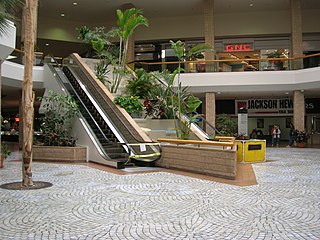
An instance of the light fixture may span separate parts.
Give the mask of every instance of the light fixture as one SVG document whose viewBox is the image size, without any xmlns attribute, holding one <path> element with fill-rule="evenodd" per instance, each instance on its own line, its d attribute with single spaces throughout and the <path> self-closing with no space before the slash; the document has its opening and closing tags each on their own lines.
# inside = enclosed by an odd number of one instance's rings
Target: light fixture
<svg viewBox="0 0 320 240">
<path fill-rule="evenodd" d="M 63 17 L 66 15 L 63 13 L 61 13 L 60 16 Z"/>
<path fill-rule="evenodd" d="M 50 44 L 49 43 L 45 43 L 45 46 L 49 46 Z"/>
<path fill-rule="evenodd" d="M 249 6 L 252 7 L 255 5 L 252 3 L 250 3 Z"/>
<path fill-rule="evenodd" d="M 73 5 L 76 6 L 79 4 L 77 2 L 73 2 Z"/>
<path fill-rule="evenodd" d="M 220 92 L 219 90 L 217 93 L 218 95 L 222 93 Z"/>
<path fill-rule="evenodd" d="M 303 93 L 304 91 L 304 89 L 301 89 L 300 92 Z"/>
<path fill-rule="evenodd" d="M 290 94 L 288 93 L 290 92 L 285 92 L 286 95 Z"/>
</svg>

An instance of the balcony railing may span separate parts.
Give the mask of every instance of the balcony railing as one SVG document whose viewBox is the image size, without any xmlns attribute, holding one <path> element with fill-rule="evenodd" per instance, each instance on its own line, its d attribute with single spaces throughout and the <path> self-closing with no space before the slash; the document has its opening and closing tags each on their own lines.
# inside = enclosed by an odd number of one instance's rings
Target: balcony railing
<svg viewBox="0 0 320 240">
<path fill-rule="evenodd" d="M 227 59 L 205 60 L 201 60 L 185 61 L 181 62 L 185 72 L 187 73 L 202 72 L 231 72 L 254 71 L 278 71 L 293 70 L 316 67 L 320 67 L 320 53 L 310 55 L 293 57 L 281 58 L 235 58 Z M 179 61 L 161 62 L 155 62 L 135 61 L 136 66 L 141 66 L 147 70 L 151 69 L 155 69 L 155 65 L 159 69 L 167 68 L 174 69 L 178 67 Z"/>
</svg>

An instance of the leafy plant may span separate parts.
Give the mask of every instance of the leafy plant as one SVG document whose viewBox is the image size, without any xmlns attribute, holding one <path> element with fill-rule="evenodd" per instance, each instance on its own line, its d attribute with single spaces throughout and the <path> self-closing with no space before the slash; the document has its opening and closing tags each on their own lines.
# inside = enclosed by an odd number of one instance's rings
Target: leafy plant
<svg viewBox="0 0 320 240">
<path fill-rule="evenodd" d="M 230 118 L 231 117 L 225 114 L 220 114 L 222 115 L 218 115 L 216 119 L 216 127 L 222 135 L 229 136 L 235 136 L 235 135 L 237 132 L 237 122 Z"/>
<path fill-rule="evenodd" d="M 110 64 L 115 65 L 117 55 L 116 55 L 114 50 L 116 47 L 112 44 L 110 39 L 114 37 L 113 33 L 112 31 L 106 32 L 104 27 L 97 27 L 93 30 L 85 26 L 78 28 L 79 34 L 78 38 L 82 40 L 85 43 L 90 44 L 94 51 L 95 55 L 100 61 L 94 66 L 95 73 L 98 79 L 104 84 L 112 82 L 107 78 L 107 73 L 109 72 L 108 67 Z"/>
<path fill-rule="evenodd" d="M 161 83 L 154 85 L 154 86 L 149 93 L 145 101 L 144 100 L 144 105 L 146 110 L 147 116 L 151 116 L 152 118 L 169 119 L 175 119 L 175 109 L 173 104 L 174 100 L 174 94 L 173 87 L 174 79 L 178 71 L 177 69 L 171 74 L 167 69 L 160 73 L 156 72 L 152 72 L 153 76 Z"/>
<path fill-rule="evenodd" d="M 309 134 L 305 131 L 303 131 L 295 130 L 293 134 L 293 138 L 295 142 L 300 143 L 307 143 L 308 139 L 310 138 L 310 134 Z"/>
<path fill-rule="evenodd" d="M 143 106 L 141 102 L 140 101 L 138 96 L 119 96 L 114 99 L 114 102 L 119 105 L 123 108 L 130 114 L 134 113 L 138 113 L 142 111 L 143 110 Z"/>
<path fill-rule="evenodd" d="M 41 98 L 39 99 L 44 101 L 45 115 L 43 125 L 43 136 L 42 140 L 44 145 L 49 146 L 75 146 L 77 140 L 71 135 L 72 125 L 72 121 L 75 116 L 79 113 L 79 110 L 76 102 L 71 96 L 67 95 L 60 94 L 50 90 L 47 96 Z"/>
<path fill-rule="evenodd" d="M 1 155 L 5 160 L 11 153 L 11 151 L 9 149 L 7 144 L 3 142 L 1 142 Z"/>
<path fill-rule="evenodd" d="M 148 22 L 146 18 L 142 15 L 143 11 L 135 8 L 125 10 L 123 13 L 120 9 L 116 10 L 117 20 L 117 27 L 107 32 L 106 33 L 104 27 L 97 28 L 92 32 L 88 27 L 84 26 L 78 29 L 79 33 L 79 37 L 77 37 L 86 43 L 91 44 L 96 53 L 100 60 L 100 62 L 95 68 L 98 79 L 105 83 L 106 81 L 107 65 L 112 64 L 114 69 L 111 81 L 110 91 L 113 93 L 116 93 L 121 83 L 123 76 L 127 74 L 126 65 L 127 55 L 129 43 L 129 39 L 132 34 L 137 27 L 141 25 L 148 26 Z M 115 48 L 111 43 L 110 39 L 114 37 L 119 37 L 119 46 L 117 49 L 117 55 L 111 50 Z"/>
<path fill-rule="evenodd" d="M 11 20 L 16 21 L 15 12 L 17 12 L 22 5 L 23 0 L 1 0 L 0 3 L 0 36 L 6 33 L 9 26 L 9 22 L 6 20 Z"/>
<path fill-rule="evenodd" d="M 212 48 L 207 44 L 199 44 L 194 46 L 186 53 L 185 43 L 179 40 L 180 41 L 175 42 L 171 40 L 170 42 L 173 50 L 179 61 L 178 67 L 176 71 L 177 79 L 177 89 L 175 94 L 173 98 L 173 104 L 174 112 L 177 112 L 178 119 L 177 124 L 177 137 L 183 139 L 188 139 L 190 131 L 191 123 L 193 123 L 198 116 L 199 115 L 192 116 L 193 112 L 195 112 L 196 108 L 200 106 L 201 102 L 197 97 L 195 97 L 188 93 L 188 87 L 182 87 L 180 80 L 180 75 L 182 71 L 184 71 L 181 67 L 182 62 L 187 59 L 191 59 L 196 57 L 197 55 L 202 53 L 206 51 L 212 51 Z M 183 115 L 188 115 L 190 119 L 183 119 Z"/>
<path fill-rule="evenodd" d="M 133 95 L 137 96 L 141 99 L 143 99 L 147 98 L 149 94 L 152 90 L 155 85 L 155 77 L 153 73 L 149 73 L 144 70 L 145 69 L 139 68 L 141 69 L 136 69 L 135 72 L 136 76 L 129 80 L 126 86 L 125 91 L 128 95 Z"/>
<path fill-rule="evenodd" d="M 146 18 L 142 15 L 143 11 L 140 9 L 133 8 L 125 10 L 123 13 L 119 8 L 116 12 L 117 16 L 117 28 L 112 31 L 115 36 L 119 38 L 120 42 L 119 43 L 119 56 L 116 68 L 116 75 L 112 84 L 111 88 L 111 92 L 113 93 L 117 92 L 119 86 L 122 80 L 123 76 L 126 72 L 125 69 L 128 49 L 129 41 L 130 36 L 131 36 L 136 28 L 141 25 L 148 26 L 148 22 Z"/>
</svg>

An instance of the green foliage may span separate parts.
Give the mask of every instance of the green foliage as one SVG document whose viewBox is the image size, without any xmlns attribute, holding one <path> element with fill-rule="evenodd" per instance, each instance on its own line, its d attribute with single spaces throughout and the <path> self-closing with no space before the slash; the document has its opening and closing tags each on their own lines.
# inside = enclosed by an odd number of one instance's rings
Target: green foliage
<svg viewBox="0 0 320 240">
<path fill-rule="evenodd" d="M 115 67 L 116 73 L 112 83 L 111 90 L 112 93 L 116 93 L 124 75 L 126 63 L 128 47 L 129 42 L 129 38 L 133 33 L 135 29 L 139 26 L 148 26 L 148 22 L 146 18 L 142 15 L 143 11 L 140 9 L 132 8 L 125 10 L 123 13 L 119 8 L 116 12 L 117 14 L 117 28 L 112 31 L 115 36 L 119 38 L 120 42 L 119 43 L 119 56 L 117 64 Z"/>
<path fill-rule="evenodd" d="M 57 93 L 53 91 L 49 91 L 49 95 L 39 99 L 45 102 L 43 106 L 45 110 L 45 115 L 43 125 L 43 144 L 47 146 L 75 146 L 76 140 L 71 134 L 72 126 L 72 121 L 79 112 L 78 106 L 74 99 L 70 96 Z"/>
<path fill-rule="evenodd" d="M 77 28 L 78 32 L 79 32 L 78 39 L 82 40 L 83 42 L 88 44 L 92 44 L 93 41 L 99 41 L 101 40 L 104 45 L 111 45 L 111 40 L 110 40 L 113 36 L 113 32 L 111 31 L 107 31 L 106 32 L 105 27 L 95 27 L 92 31 L 89 27 L 85 26 L 81 26 L 80 28 Z"/>
<path fill-rule="evenodd" d="M 1 142 L 1 156 L 5 158 L 4 159 L 8 157 L 11 153 L 11 151 L 9 149 L 7 144 L 3 142 Z"/>
<path fill-rule="evenodd" d="M 237 132 L 237 126 L 238 128 L 237 122 L 230 118 L 231 117 L 225 114 L 220 114 L 222 115 L 218 115 L 216 119 L 216 127 L 220 132 L 222 135 L 229 136 L 234 136 Z"/>
<path fill-rule="evenodd" d="M 145 71 L 145 70 L 141 68 L 142 69 L 137 69 L 135 70 L 136 76 L 128 81 L 127 86 L 126 84 L 125 92 L 129 95 L 134 95 L 139 97 L 140 99 L 144 99 L 148 97 L 150 92 L 151 92 L 155 85 L 155 77 L 153 73 L 149 73 Z"/>
<path fill-rule="evenodd" d="M 97 77 L 104 83 L 108 82 L 111 83 L 110 90 L 112 93 L 116 93 L 124 75 L 128 73 L 126 69 L 126 62 L 129 40 L 130 37 L 139 25 L 148 26 L 148 21 L 142 14 L 142 10 L 133 8 L 125 10 L 123 13 L 119 8 L 116 12 L 117 16 L 117 27 L 110 30 L 111 31 L 106 32 L 104 27 L 95 28 L 95 30 L 91 30 L 85 26 L 78 28 L 79 34 L 78 38 L 82 40 L 82 41 L 91 45 L 100 60 L 99 66 L 95 67 Z M 106 69 L 109 64 L 112 64 L 114 69 L 111 81 L 106 81 Z M 115 48 L 110 39 L 115 37 L 119 38 L 119 47 Z"/>
<path fill-rule="evenodd" d="M 101 61 L 94 66 L 97 79 L 99 79 L 103 84 L 110 83 L 110 82 L 107 78 L 107 73 L 109 72 L 108 68 L 108 64 L 105 63 L 105 61 Z"/>
<path fill-rule="evenodd" d="M 146 18 L 142 16 L 143 12 L 141 9 L 131 8 L 132 9 L 128 9 L 123 12 L 119 9 L 116 10 L 117 19 L 117 23 L 118 27 L 116 32 L 120 39 L 121 39 L 125 42 L 133 33 L 136 28 L 141 25 L 148 26 L 148 22 Z"/>
<path fill-rule="evenodd" d="M 170 39 L 171 47 L 174 51 L 175 55 L 178 57 L 179 61 L 182 61 L 184 59 L 185 55 L 185 43 L 179 40 L 176 42 L 175 42 L 171 40 Z"/>
<path fill-rule="evenodd" d="M 6 21 L 9 20 L 16 21 L 16 19 L 14 15 L 20 8 L 22 6 L 23 2 L 22 0 L 1 0 L 0 3 L 0 36 L 6 33 L 8 26 L 9 28 L 9 23 Z"/>
<path fill-rule="evenodd" d="M 187 58 L 191 58 L 198 54 L 203 53 L 201 52 L 212 50 L 209 45 L 205 44 L 201 44 L 194 46 L 187 52 L 186 51 L 185 44 L 179 40 L 179 41 L 175 42 L 171 40 L 170 42 L 176 56 L 178 57 L 179 63 L 178 67 L 174 73 L 173 82 L 177 74 L 177 89 L 173 97 L 173 112 L 177 113 L 178 118 L 177 125 L 177 137 L 181 139 L 188 139 L 189 137 L 191 125 L 195 120 L 198 116 L 192 116 L 193 112 L 197 110 L 195 109 L 200 106 L 201 102 L 198 98 L 191 95 L 188 91 L 188 87 L 182 87 L 180 80 L 180 75 L 183 70 L 181 67 L 181 63 Z M 182 115 L 187 115 L 190 119 L 184 119 Z"/>
<path fill-rule="evenodd" d="M 91 45 L 92 49 L 95 51 L 96 57 L 98 57 L 100 61 L 94 66 L 96 77 L 104 84 L 112 82 L 107 79 L 107 73 L 109 72 L 108 68 L 109 64 L 115 64 L 117 57 L 114 51 L 115 47 L 110 40 L 113 36 L 113 31 L 105 32 L 105 27 L 97 27 L 93 30 L 90 30 L 87 26 L 83 26 L 78 29 L 79 33 L 78 38 L 84 42 Z"/>
<path fill-rule="evenodd" d="M 208 44 L 198 44 L 191 47 L 186 54 L 185 60 L 195 60 L 197 58 L 201 58 L 203 57 L 203 53 L 206 52 L 210 51 L 214 51 L 214 49 Z"/>
<path fill-rule="evenodd" d="M 143 106 L 141 102 L 140 101 L 138 96 L 119 96 L 114 99 L 114 102 L 119 105 L 123 108 L 130 114 L 134 113 L 138 113 L 142 111 L 143 110 Z"/>
<path fill-rule="evenodd" d="M 296 129 L 293 134 L 293 138 L 295 142 L 299 143 L 304 142 L 302 143 L 307 143 L 308 139 L 310 138 L 310 134 L 305 131 L 300 131 Z"/>
<path fill-rule="evenodd" d="M 169 119 L 173 119 L 175 116 L 174 112 L 173 99 L 174 101 L 173 93 L 174 95 L 173 87 L 174 79 L 178 71 L 179 70 L 175 70 L 174 73 L 171 73 L 167 70 L 163 70 L 165 71 L 159 73 L 155 72 L 152 73 L 155 78 L 164 84 L 156 84 L 150 91 L 144 104 L 146 110 L 147 116 L 151 116 L 152 118 Z"/>
</svg>

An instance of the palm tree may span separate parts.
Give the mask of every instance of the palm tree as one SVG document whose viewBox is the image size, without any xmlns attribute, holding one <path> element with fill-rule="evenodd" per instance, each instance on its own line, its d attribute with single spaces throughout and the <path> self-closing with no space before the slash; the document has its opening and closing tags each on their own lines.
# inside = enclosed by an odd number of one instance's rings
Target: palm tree
<svg viewBox="0 0 320 240">
<path fill-rule="evenodd" d="M 113 83 L 111 88 L 111 92 L 115 93 L 117 90 L 121 82 L 123 73 L 125 70 L 126 61 L 129 42 L 129 38 L 133 33 L 136 28 L 141 25 L 148 26 L 148 22 L 146 18 L 142 15 L 143 11 L 135 8 L 125 10 L 123 13 L 119 8 L 116 12 L 117 16 L 117 23 L 118 27 L 114 31 L 115 35 L 119 38 L 120 42 L 119 45 L 120 51 L 119 49 L 118 69 L 116 69 L 117 75 Z"/>
<path fill-rule="evenodd" d="M 16 20 L 15 16 L 14 15 L 15 12 L 21 4 L 22 3 L 21 0 L 1 0 L 0 3 L 0 35 L 2 35 L 7 32 L 6 31 L 9 25 L 8 24 L 7 20 Z"/>
<path fill-rule="evenodd" d="M 22 177 L 22 184 L 25 186 L 33 186 L 32 173 L 32 156 L 33 132 L 34 102 L 34 96 L 33 87 L 32 76 L 34 57 L 34 50 L 36 35 L 37 18 L 37 14 L 38 0 L 25 0 L 23 19 L 25 27 L 23 32 L 24 38 L 24 57 L 25 61 L 24 74 L 24 78 L 22 90 L 22 98 L 23 112 L 22 116 L 23 120 L 23 154 Z"/>
</svg>

